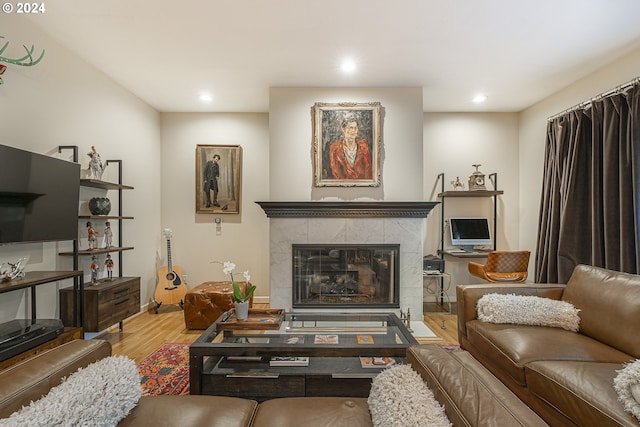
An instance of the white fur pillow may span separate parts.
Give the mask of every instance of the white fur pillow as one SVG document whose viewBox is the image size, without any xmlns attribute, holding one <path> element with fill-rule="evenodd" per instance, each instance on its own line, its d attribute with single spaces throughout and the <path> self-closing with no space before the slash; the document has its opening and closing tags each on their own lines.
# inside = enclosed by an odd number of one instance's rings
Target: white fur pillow
<svg viewBox="0 0 640 427">
<path fill-rule="evenodd" d="M 626 364 L 624 368 L 616 372 L 619 372 L 614 379 L 614 388 L 618 395 L 618 399 L 624 406 L 625 411 L 630 413 L 640 421 L 640 358 L 634 362 Z"/>
<path fill-rule="evenodd" d="M 528 296 L 509 294 L 500 294 L 492 293 L 482 296 L 477 303 L 477 315 L 479 320 L 491 323 L 503 323 L 555 327 L 577 332 L 580 324 L 579 311 L 569 302 L 534 296 Z"/>
<path fill-rule="evenodd" d="M 407 365 L 396 365 L 383 371 L 374 378 L 368 400 L 369 409 L 374 427 L 448 427 L 452 425 L 447 418 L 443 408 L 437 401 L 418 373 Z"/>
<path fill-rule="evenodd" d="M 140 381 L 135 362 L 125 356 L 110 356 L 78 370 L 57 386 L 52 388 L 47 395 L 14 413 L 8 418 L 0 420 L 0 426 L 24 426 L 37 427 L 60 426 L 86 426 L 99 427 L 116 426 L 136 406 L 141 394 Z"/>
</svg>

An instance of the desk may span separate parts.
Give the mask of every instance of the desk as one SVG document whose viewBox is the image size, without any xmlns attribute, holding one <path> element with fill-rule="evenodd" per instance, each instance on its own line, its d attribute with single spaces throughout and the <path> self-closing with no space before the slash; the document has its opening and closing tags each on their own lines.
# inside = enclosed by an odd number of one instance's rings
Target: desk
<svg viewBox="0 0 640 427">
<path fill-rule="evenodd" d="M 444 305 L 444 300 L 446 300 L 448 307 L 448 312 L 451 313 L 451 304 L 450 299 L 447 292 L 451 286 L 451 277 L 449 274 L 442 272 L 438 274 L 428 274 L 425 272 L 423 272 L 423 291 L 425 287 L 424 279 L 429 279 L 426 286 L 427 292 L 433 294 L 437 304 L 440 299 L 440 305 Z M 433 279 L 437 279 L 436 284 L 434 289 L 431 289 L 430 286 L 434 281 Z M 423 302 L 425 302 L 424 299 L 424 292 L 423 295 Z"/>
<path fill-rule="evenodd" d="M 471 252 L 466 252 L 461 250 L 451 249 L 446 249 L 443 251 L 438 251 L 448 255 L 460 258 L 487 258 L 490 251 L 488 250 L 478 250 Z"/>
</svg>

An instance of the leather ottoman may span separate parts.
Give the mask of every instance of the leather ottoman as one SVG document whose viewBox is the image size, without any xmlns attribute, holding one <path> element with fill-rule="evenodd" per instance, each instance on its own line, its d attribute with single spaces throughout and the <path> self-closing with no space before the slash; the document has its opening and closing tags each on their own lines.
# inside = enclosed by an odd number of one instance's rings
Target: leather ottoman
<svg viewBox="0 0 640 427">
<path fill-rule="evenodd" d="M 188 291 L 185 296 L 184 305 L 184 311 L 185 325 L 187 329 L 206 329 L 223 313 L 234 307 L 232 295 L 233 293 L 231 281 L 210 281 L 201 284 Z M 247 286 L 247 282 L 236 282 L 245 293 Z M 252 307 L 253 298 L 251 298 L 249 306 Z"/>
</svg>

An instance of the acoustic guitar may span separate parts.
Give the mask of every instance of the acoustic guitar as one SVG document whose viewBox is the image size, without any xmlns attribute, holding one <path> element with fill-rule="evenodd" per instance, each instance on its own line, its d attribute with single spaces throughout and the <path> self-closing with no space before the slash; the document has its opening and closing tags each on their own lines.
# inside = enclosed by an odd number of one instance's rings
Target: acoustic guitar
<svg viewBox="0 0 640 427">
<path fill-rule="evenodd" d="M 159 307 L 163 304 L 179 304 L 182 309 L 184 303 L 184 299 L 187 289 L 182 279 L 182 274 L 181 267 L 172 265 L 171 246 L 171 241 L 172 233 L 171 229 L 165 229 L 164 233 L 167 243 L 167 266 L 161 267 L 158 271 L 158 283 L 154 295 L 154 301 L 156 305 L 154 310 L 157 315 Z"/>
</svg>

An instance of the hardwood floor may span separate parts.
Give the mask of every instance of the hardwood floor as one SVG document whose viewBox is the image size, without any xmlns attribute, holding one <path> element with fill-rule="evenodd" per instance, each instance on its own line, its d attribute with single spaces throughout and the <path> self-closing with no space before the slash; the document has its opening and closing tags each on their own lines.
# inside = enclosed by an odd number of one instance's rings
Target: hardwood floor
<svg viewBox="0 0 640 427">
<path fill-rule="evenodd" d="M 160 313 L 155 315 L 152 311 L 143 312 L 129 319 L 124 322 L 124 331 L 120 332 L 117 327 L 112 328 L 105 334 L 99 336 L 100 339 L 108 340 L 112 345 L 114 355 L 125 355 L 139 362 L 152 353 L 163 344 L 169 342 L 192 343 L 202 334 L 203 330 L 190 330 L 185 328 L 183 312 L 178 306 L 166 306 L 161 308 Z M 453 345 L 458 344 L 457 335 L 457 315 L 443 313 L 427 313 L 424 317 L 425 324 L 437 335 L 442 339 L 438 341 L 424 341 L 424 342 Z M 255 308 L 268 308 L 267 304 L 256 304 Z M 441 329 L 444 324 L 445 329 Z"/>
</svg>

